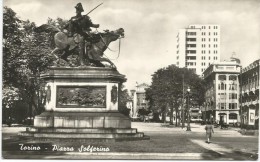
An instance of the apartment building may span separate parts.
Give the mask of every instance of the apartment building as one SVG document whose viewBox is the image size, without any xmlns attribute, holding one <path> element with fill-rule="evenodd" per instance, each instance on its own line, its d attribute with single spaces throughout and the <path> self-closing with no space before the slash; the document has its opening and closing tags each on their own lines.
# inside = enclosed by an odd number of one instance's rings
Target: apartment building
<svg viewBox="0 0 260 162">
<path fill-rule="evenodd" d="M 241 123 L 243 127 L 248 128 L 258 128 L 259 126 L 259 84 L 260 78 L 259 74 L 260 68 L 260 60 L 256 60 L 248 66 L 242 69 L 242 73 L 240 75 L 240 80 L 241 96 L 240 94 L 241 100 L 240 106 L 241 108 Z"/>
<path fill-rule="evenodd" d="M 202 110 L 203 121 L 212 120 L 218 122 L 222 121 L 227 124 L 231 124 L 235 123 L 240 122 L 239 101 L 239 76 L 241 69 L 241 64 L 236 60 L 226 62 L 221 62 L 212 64 L 203 72 L 204 76 L 204 80 L 206 81 L 206 85 L 205 104 Z"/>
<path fill-rule="evenodd" d="M 193 70 L 196 74 L 201 75 L 202 75 L 205 70 L 210 64 L 215 63 L 220 61 L 220 26 L 218 25 L 203 25 L 200 24 L 196 25 L 189 25 L 188 28 L 182 29 L 179 30 L 177 37 L 176 65 L 181 68 L 185 67 Z"/>
<path fill-rule="evenodd" d="M 147 90 L 145 89 L 149 87 L 149 85 L 145 83 L 138 84 L 137 82 L 135 89 L 131 90 L 130 89 L 131 95 L 130 95 L 132 99 L 132 108 L 130 112 L 130 117 L 135 118 L 137 118 L 138 114 L 138 110 L 141 109 L 148 109 L 148 101 L 144 98 L 146 98 L 145 91 Z"/>
</svg>

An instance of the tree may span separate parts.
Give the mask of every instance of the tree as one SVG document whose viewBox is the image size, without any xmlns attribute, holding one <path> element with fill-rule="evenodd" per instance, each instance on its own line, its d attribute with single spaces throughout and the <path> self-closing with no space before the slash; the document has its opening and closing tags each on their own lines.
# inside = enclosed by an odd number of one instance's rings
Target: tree
<svg viewBox="0 0 260 162">
<path fill-rule="evenodd" d="M 13 10 L 7 7 L 4 7 L 3 18 L 3 84 L 3 90 L 11 92 L 10 89 L 18 89 L 17 91 L 19 99 L 27 103 L 29 108 L 29 115 L 32 116 L 34 111 L 35 115 L 41 111 L 39 108 L 41 104 L 39 98 L 39 92 L 40 86 L 39 77 L 41 73 L 45 71 L 52 62 L 54 58 L 51 54 L 50 44 L 47 36 L 42 33 L 34 33 L 35 23 L 28 21 L 23 21 L 18 18 Z M 3 99 L 7 97 L 4 94 Z M 38 103 L 34 101 L 38 99 Z"/>
<path fill-rule="evenodd" d="M 203 80 L 196 75 L 193 71 L 185 68 L 179 68 L 174 65 L 167 66 L 169 67 L 158 69 L 152 76 L 152 84 L 146 92 L 146 96 L 153 110 L 157 110 L 163 113 L 163 119 L 165 123 L 166 114 L 170 109 L 170 124 L 173 124 L 173 112 L 176 111 L 176 116 L 179 120 L 180 116 L 179 109 L 183 102 L 183 74 L 185 75 L 184 82 L 185 90 L 189 86 L 192 90 L 192 95 L 193 101 L 197 103 L 202 105 L 204 98 L 204 93 Z M 177 120 L 176 121 L 176 125 L 178 125 Z"/>
<path fill-rule="evenodd" d="M 118 108 L 119 112 L 125 115 L 125 116 L 129 116 L 130 111 L 131 110 L 127 108 L 127 103 L 130 99 L 130 97 L 128 93 L 128 90 L 126 89 L 124 89 L 124 85 L 120 85 L 122 86 L 119 86 L 119 101 Z"/>
</svg>

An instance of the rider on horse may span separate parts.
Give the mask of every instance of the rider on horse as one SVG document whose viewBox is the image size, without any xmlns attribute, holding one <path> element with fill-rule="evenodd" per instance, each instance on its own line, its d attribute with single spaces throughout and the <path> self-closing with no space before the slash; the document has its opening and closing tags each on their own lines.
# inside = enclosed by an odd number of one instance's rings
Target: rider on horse
<svg viewBox="0 0 260 162">
<path fill-rule="evenodd" d="M 69 33 L 68 36 L 73 36 L 74 34 L 78 34 L 82 36 L 83 36 L 84 40 L 91 41 L 92 39 L 92 34 L 89 32 L 91 31 L 90 27 L 98 28 L 99 26 L 99 24 L 93 24 L 90 18 L 86 15 L 83 16 L 81 13 L 82 12 L 84 12 L 84 10 L 81 3 L 79 3 L 75 6 L 76 10 L 76 16 L 73 16 L 70 20 L 68 24 L 63 28 L 66 29 L 67 29 Z M 82 24 L 85 23 L 87 24 Z"/>
</svg>

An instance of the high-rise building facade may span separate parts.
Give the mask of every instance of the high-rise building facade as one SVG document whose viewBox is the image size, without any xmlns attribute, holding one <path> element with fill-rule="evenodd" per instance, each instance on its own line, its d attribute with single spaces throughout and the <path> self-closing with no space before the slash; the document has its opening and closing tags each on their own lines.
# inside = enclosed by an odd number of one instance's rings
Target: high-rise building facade
<svg viewBox="0 0 260 162">
<path fill-rule="evenodd" d="M 177 37 L 177 50 L 176 65 L 181 68 L 184 67 L 191 69 L 198 75 L 202 75 L 205 70 L 210 64 L 215 63 L 220 61 L 220 26 L 218 25 L 189 25 L 188 28 L 182 29 L 180 29 L 178 34 Z"/>
</svg>

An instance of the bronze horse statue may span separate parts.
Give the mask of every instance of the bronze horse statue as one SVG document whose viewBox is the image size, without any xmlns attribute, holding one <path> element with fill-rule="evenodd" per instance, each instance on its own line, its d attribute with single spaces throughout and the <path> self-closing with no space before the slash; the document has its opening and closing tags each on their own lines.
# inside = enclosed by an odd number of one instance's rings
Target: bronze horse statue
<svg viewBox="0 0 260 162">
<path fill-rule="evenodd" d="M 100 62 L 107 62 L 113 67 L 115 67 L 113 63 L 107 58 L 105 58 L 103 57 L 104 53 L 105 50 L 108 49 L 109 44 L 114 41 L 116 41 L 116 40 L 124 37 L 124 29 L 122 28 L 120 28 L 114 31 L 108 31 L 108 30 L 103 33 L 101 33 L 97 34 L 99 38 L 100 38 L 98 42 L 94 43 L 91 44 L 89 49 L 87 50 L 87 54 L 90 61 L 90 63 L 92 63 L 99 67 L 104 67 L 104 65 Z"/>
<path fill-rule="evenodd" d="M 83 62 L 83 58 L 88 58 L 90 63 L 92 63 L 99 67 L 103 67 L 105 66 L 101 63 L 102 61 L 107 62 L 113 67 L 115 67 L 113 63 L 108 59 L 103 57 L 105 51 L 110 43 L 122 37 L 124 37 L 124 30 L 125 29 L 121 28 L 120 29 L 113 31 L 108 31 L 108 30 L 103 33 L 93 34 L 89 35 L 90 37 L 86 41 L 88 42 L 86 48 L 85 46 L 83 50 L 87 49 L 86 52 L 85 56 L 79 60 L 79 61 Z M 79 44 L 80 43 L 85 41 L 85 38 L 81 35 L 76 33 L 74 36 L 68 36 L 67 32 L 63 31 L 62 31 L 56 27 L 48 24 L 43 24 L 35 29 L 36 32 L 49 32 L 54 33 L 54 38 L 55 48 L 52 52 L 57 59 L 59 59 L 59 58 L 55 53 L 59 51 L 63 52 L 60 58 L 66 61 L 68 61 L 67 57 L 72 54 L 72 51 L 78 47 L 80 47 Z M 82 27 L 88 30 L 90 26 L 91 27 L 95 26 L 86 15 L 86 18 L 82 19 Z"/>
</svg>

